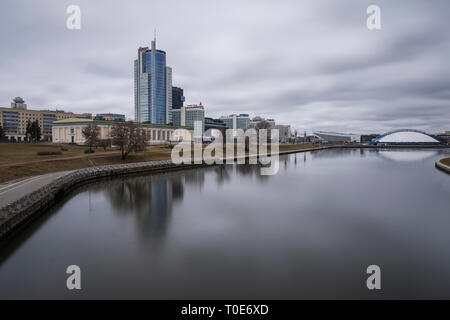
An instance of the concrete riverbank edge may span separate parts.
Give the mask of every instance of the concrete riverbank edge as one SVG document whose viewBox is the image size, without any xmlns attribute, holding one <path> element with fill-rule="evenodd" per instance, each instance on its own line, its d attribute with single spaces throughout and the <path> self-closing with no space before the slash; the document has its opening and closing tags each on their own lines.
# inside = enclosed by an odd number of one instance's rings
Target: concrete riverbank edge
<svg viewBox="0 0 450 320">
<path fill-rule="evenodd" d="M 10 236 L 21 227 L 35 219 L 76 188 L 84 184 L 92 182 L 99 179 L 123 175 L 160 173 L 170 171 L 202 167 L 208 164 L 173 164 L 171 160 L 156 161 L 104 166 L 80 169 L 58 178 L 46 185 L 22 197 L 18 200 L 0 209 L 0 241 L 5 239 Z M 292 150 L 279 152 L 279 155 L 289 154 L 340 148 L 361 148 L 361 146 L 351 146 L 353 145 L 341 146 L 334 145 L 332 146 L 323 146 L 312 148 Z M 235 156 L 234 160 L 238 160 Z"/>
<path fill-rule="evenodd" d="M 439 159 L 441 160 L 436 160 L 435 164 L 436 168 L 437 168 L 449 174 L 450 174 L 450 166 L 446 165 L 441 161 L 444 159 Z"/>
</svg>

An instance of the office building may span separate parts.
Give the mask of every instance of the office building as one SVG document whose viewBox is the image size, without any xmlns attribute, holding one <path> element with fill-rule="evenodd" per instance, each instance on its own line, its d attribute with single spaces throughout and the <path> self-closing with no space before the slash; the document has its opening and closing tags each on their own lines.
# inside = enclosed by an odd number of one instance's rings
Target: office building
<svg viewBox="0 0 450 320">
<path fill-rule="evenodd" d="M 367 144 L 371 142 L 371 141 L 379 136 L 379 134 L 362 134 L 360 138 L 360 142 L 363 144 Z"/>
<path fill-rule="evenodd" d="M 172 87 L 172 109 L 181 109 L 181 107 L 183 107 L 185 99 L 183 91 L 183 89 L 179 87 Z"/>
<path fill-rule="evenodd" d="M 226 136 L 226 131 L 227 127 L 223 121 L 219 119 L 216 119 L 205 117 L 205 129 L 204 138 L 209 141 L 214 140 L 221 136 L 224 140 Z"/>
<path fill-rule="evenodd" d="M 210 129 L 216 129 L 221 131 L 223 135 L 224 133 L 225 135 L 225 131 L 227 128 L 226 124 L 220 119 L 215 119 L 207 117 L 205 117 L 205 131 L 209 130 Z"/>
<path fill-rule="evenodd" d="M 239 129 L 243 129 L 244 131 L 248 129 L 250 124 L 250 119 L 248 114 L 238 114 L 240 115 L 236 117 L 236 122 L 238 130 Z"/>
<path fill-rule="evenodd" d="M 172 95 L 172 68 L 166 66 L 166 122 L 164 123 L 168 124 L 173 123 L 172 116 L 172 106 L 173 102 Z"/>
<path fill-rule="evenodd" d="M 134 71 L 135 77 L 134 81 L 135 91 L 135 121 L 141 123 L 166 124 L 170 123 L 172 103 L 172 69 L 166 66 L 166 52 L 161 50 L 156 50 L 156 38 L 151 42 L 151 50 L 147 47 L 142 47 L 138 49 L 138 58 L 134 62 Z"/>
<path fill-rule="evenodd" d="M 92 119 L 92 114 L 76 114 L 69 112 L 65 112 L 61 110 L 34 110 L 28 109 L 27 105 L 23 99 L 19 97 L 16 97 L 11 104 L 11 108 L 4 108 L 0 107 L 0 124 L 4 130 L 5 134 L 9 141 L 16 142 L 26 141 L 26 127 L 28 121 L 37 121 L 41 130 L 41 139 L 45 141 L 51 141 L 52 137 L 52 123 L 57 120 L 72 118 Z"/>
<path fill-rule="evenodd" d="M 291 131 L 291 126 L 289 125 L 274 125 L 276 126 L 272 129 L 278 129 L 279 131 L 279 143 L 289 143 L 292 136 Z"/>
<path fill-rule="evenodd" d="M 172 112 L 172 120 L 173 120 L 172 124 L 175 126 L 180 126 L 181 124 L 181 109 L 173 109 Z"/>
<path fill-rule="evenodd" d="M 219 119 L 225 123 L 228 129 L 241 129 L 245 131 L 250 127 L 250 119 L 248 114 L 240 114 L 238 115 L 235 114 L 227 116 L 223 116 Z"/>
<path fill-rule="evenodd" d="M 271 128 L 275 127 L 276 123 L 275 125 L 275 120 L 271 118 L 267 118 L 265 121 L 268 123 Z"/>
<path fill-rule="evenodd" d="M 172 110 L 173 116 L 173 124 L 176 126 L 182 126 L 189 127 L 194 129 L 194 139 L 202 139 L 205 126 L 205 116 L 204 107 L 200 101 L 200 105 L 189 105 L 180 109 L 176 109 Z"/>
</svg>

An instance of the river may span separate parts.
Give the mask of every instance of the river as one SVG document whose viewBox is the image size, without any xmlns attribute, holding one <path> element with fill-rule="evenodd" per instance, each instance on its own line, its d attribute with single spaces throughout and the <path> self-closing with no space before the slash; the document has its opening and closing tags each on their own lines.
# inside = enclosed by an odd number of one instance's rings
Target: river
<svg viewBox="0 0 450 320">
<path fill-rule="evenodd" d="M 0 298 L 63 298 L 235 299 L 368 298 L 450 298 L 450 176 L 434 167 L 434 160 L 450 155 L 447 150 L 406 150 L 337 149 L 280 156 L 280 171 L 274 176 L 261 176 L 257 165 L 225 165 L 153 175 L 114 178 L 83 186 L 0 247 Z M 81 270 L 81 290 L 67 290 L 66 285 L 66 267 L 77 264 Z M 366 285 L 368 265 L 378 265 L 381 269 L 381 290 L 368 290 Z"/>
</svg>

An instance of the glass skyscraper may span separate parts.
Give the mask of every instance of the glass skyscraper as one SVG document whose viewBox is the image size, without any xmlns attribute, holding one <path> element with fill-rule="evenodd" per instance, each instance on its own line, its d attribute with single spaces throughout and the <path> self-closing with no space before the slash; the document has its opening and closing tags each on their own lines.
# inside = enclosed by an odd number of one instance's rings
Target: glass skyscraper
<svg viewBox="0 0 450 320">
<path fill-rule="evenodd" d="M 172 108 L 175 109 L 181 109 L 183 106 L 185 99 L 182 88 L 177 87 L 173 86 L 175 87 L 172 87 Z"/>
<path fill-rule="evenodd" d="M 134 82 L 135 90 L 135 122 L 148 122 L 158 124 L 166 124 L 171 122 L 172 96 L 172 72 L 171 68 L 166 66 L 166 52 L 156 49 L 156 39 L 151 42 L 151 50 L 147 47 L 138 49 L 138 59 L 134 61 L 134 68 L 135 78 Z"/>
</svg>

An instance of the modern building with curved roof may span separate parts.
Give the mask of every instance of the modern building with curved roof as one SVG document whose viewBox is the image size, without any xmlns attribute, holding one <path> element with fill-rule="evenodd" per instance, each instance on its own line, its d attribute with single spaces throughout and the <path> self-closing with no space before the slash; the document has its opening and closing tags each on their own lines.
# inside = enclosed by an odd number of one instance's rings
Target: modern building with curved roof
<svg viewBox="0 0 450 320">
<path fill-rule="evenodd" d="M 369 143 L 372 145 L 437 145 L 442 144 L 438 139 L 431 135 L 425 132 L 413 129 L 401 129 L 387 132 L 381 135 L 374 139 Z"/>
<path fill-rule="evenodd" d="M 360 140 L 360 135 L 341 133 L 336 132 L 318 131 L 313 131 L 313 134 L 319 137 L 325 141 L 328 142 L 338 143 L 351 142 L 359 142 Z"/>
</svg>

